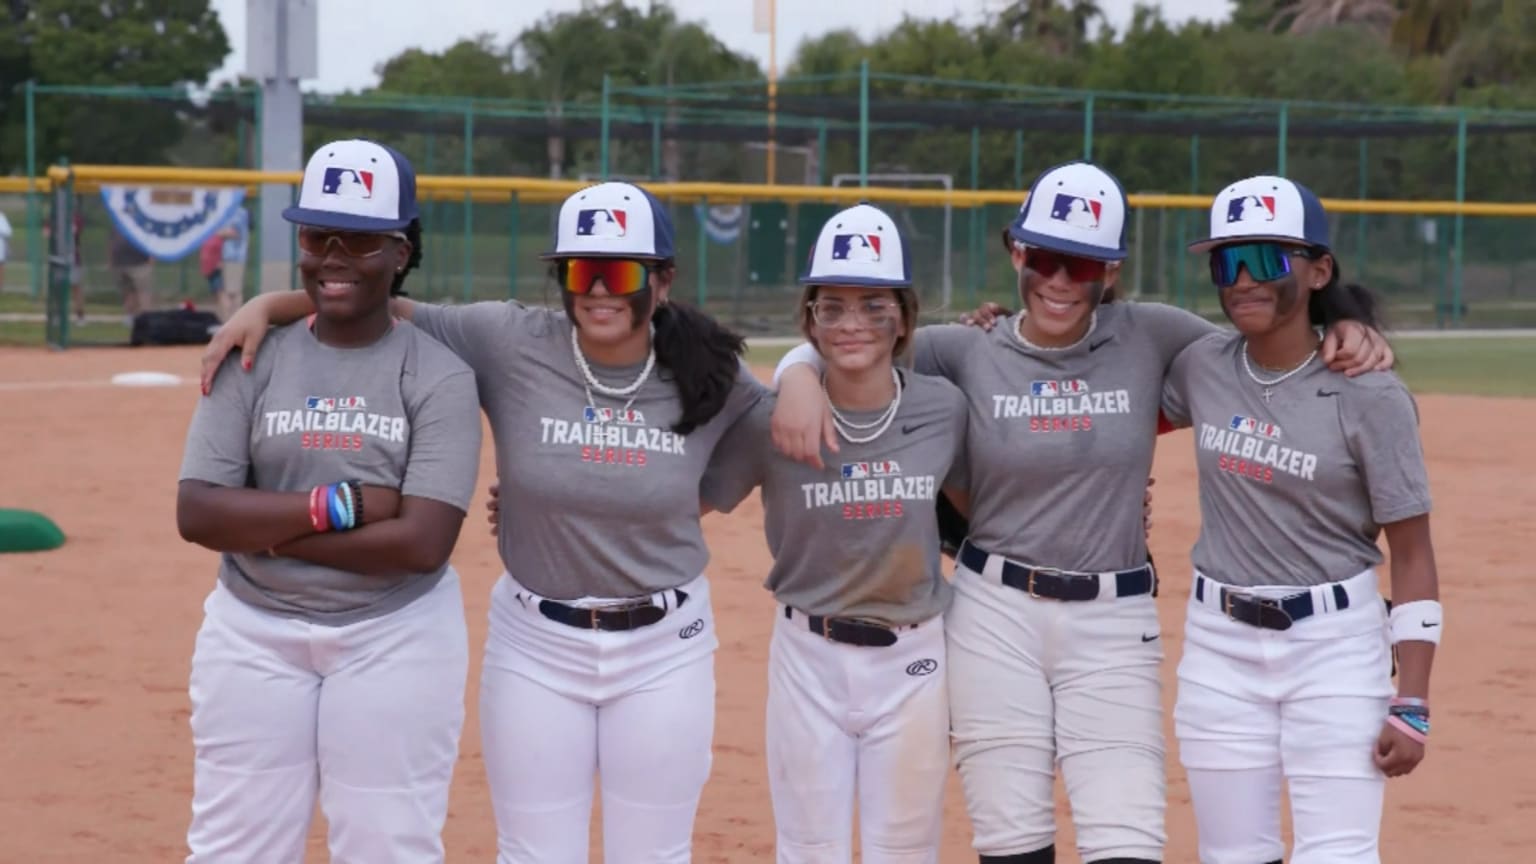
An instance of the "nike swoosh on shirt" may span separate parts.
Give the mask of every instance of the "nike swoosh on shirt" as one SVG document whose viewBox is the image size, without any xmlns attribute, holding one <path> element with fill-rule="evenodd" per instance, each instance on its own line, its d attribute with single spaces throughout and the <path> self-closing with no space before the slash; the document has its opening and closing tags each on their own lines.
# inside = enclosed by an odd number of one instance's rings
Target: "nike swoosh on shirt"
<svg viewBox="0 0 1536 864">
<path fill-rule="evenodd" d="M 1112 337 L 1104 339 L 1095 342 L 1091 342 L 1088 349 L 1090 353 L 1107 344 L 1112 341 Z"/>
<path fill-rule="evenodd" d="M 903 434 L 910 434 L 913 432 L 932 424 L 935 421 L 927 421 L 927 422 L 912 424 L 905 424 L 901 427 Z"/>
<path fill-rule="evenodd" d="M 1317 396 L 1321 398 L 1333 397 L 1339 395 L 1339 391 L 1326 391 L 1320 387 L 1317 392 Z"/>
</svg>

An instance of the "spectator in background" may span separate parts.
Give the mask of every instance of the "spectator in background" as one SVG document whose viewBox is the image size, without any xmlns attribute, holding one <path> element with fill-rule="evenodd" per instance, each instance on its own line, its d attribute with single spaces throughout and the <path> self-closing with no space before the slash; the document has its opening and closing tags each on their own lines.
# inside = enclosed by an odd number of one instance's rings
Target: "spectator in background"
<svg viewBox="0 0 1536 864">
<path fill-rule="evenodd" d="M 207 280 L 210 293 L 222 310 L 224 289 L 223 272 L 223 249 L 225 242 L 225 230 L 221 229 L 210 234 L 202 243 L 199 253 L 199 267 L 201 275 Z M 225 320 L 221 314 L 220 320 Z"/>
<path fill-rule="evenodd" d="M 227 321 L 238 308 L 244 298 L 244 282 L 250 225 L 249 211 L 243 206 L 236 209 L 224 227 L 219 233 L 223 238 L 222 253 L 222 290 L 217 293 L 218 303 L 217 313 L 221 321 Z"/>
<path fill-rule="evenodd" d="M 133 320 L 139 313 L 150 309 L 153 303 L 151 282 L 152 257 L 133 243 L 118 230 L 114 229 L 111 235 L 109 246 L 109 263 L 123 298 L 124 309 L 131 327 Z"/>
</svg>

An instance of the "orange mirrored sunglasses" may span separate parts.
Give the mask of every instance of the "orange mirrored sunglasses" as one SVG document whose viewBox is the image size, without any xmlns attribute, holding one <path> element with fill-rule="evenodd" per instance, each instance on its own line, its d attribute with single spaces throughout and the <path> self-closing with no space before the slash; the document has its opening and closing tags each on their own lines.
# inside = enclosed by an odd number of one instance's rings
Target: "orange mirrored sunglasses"
<svg viewBox="0 0 1536 864">
<path fill-rule="evenodd" d="M 569 293 L 579 295 L 589 294 L 600 279 L 610 296 L 623 296 L 637 293 L 647 288 L 649 268 L 643 262 L 632 259 L 604 258 L 572 258 L 561 261 L 558 266 L 558 278 L 563 289 Z"/>
</svg>

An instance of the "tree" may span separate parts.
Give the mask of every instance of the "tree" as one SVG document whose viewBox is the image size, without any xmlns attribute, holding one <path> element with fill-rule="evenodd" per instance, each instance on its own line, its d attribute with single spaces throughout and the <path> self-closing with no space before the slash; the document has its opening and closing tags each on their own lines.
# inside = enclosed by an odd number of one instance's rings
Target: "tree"
<svg viewBox="0 0 1536 864">
<path fill-rule="evenodd" d="M 165 87 L 204 84 L 230 52 L 227 34 L 206 0 L 179 0 L 150 4 L 135 0 L 9 0 L 0 17 L 0 68 L 21 77 L 4 79 L 18 83 L 30 78 L 41 84 L 131 84 Z M 38 160 L 44 165 L 65 156 L 76 162 L 160 163 L 186 130 L 185 104 L 174 100 L 146 101 L 64 99 L 54 98 L 37 101 Z M 22 162 L 24 138 L 22 101 L 15 92 L 7 93 L 3 109 L 6 133 L 1 140 L 0 164 L 13 170 Z"/>
<path fill-rule="evenodd" d="M 1440 56 L 1446 53 L 1457 40 L 1471 13 L 1471 0 L 1401 0 L 1403 8 L 1393 25 L 1391 35 L 1393 43 L 1405 51 L 1409 57 Z"/>
<path fill-rule="evenodd" d="M 1269 23 L 1270 30 L 1301 34 L 1306 34 L 1350 24 L 1361 25 L 1380 36 L 1389 33 L 1399 13 L 1395 0 L 1283 0 L 1273 14 Z"/>
<path fill-rule="evenodd" d="M 1048 47 L 1051 52 L 1059 56 L 1076 51 L 1089 40 L 1089 26 L 1096 21 L 1102 23 L 1104 18 L 1102 9 L 1095 0 L 1014 0 L 1003 9 L 997 19 L 998 27 L 1015 38 L 1033 40 Z"/>
</svg>

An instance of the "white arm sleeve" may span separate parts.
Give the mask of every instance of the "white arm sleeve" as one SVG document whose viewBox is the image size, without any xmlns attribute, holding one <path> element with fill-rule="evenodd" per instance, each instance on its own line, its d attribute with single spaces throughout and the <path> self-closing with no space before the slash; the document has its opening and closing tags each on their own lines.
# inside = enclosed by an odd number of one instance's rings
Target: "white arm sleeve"
<svg viewBox="0 0 1536 864">
<path fill-rule="evenodd" d="M 778 363 L 772 379 L 772 388 L 777 389 L 782 374 L 793 365 L 804 363 L 811 365 L 819 372 L 824 371 L 825 367 L 824 360 L 814 346 L 808 342 L 803 342 L 785 354 Z"/>
</svg>

